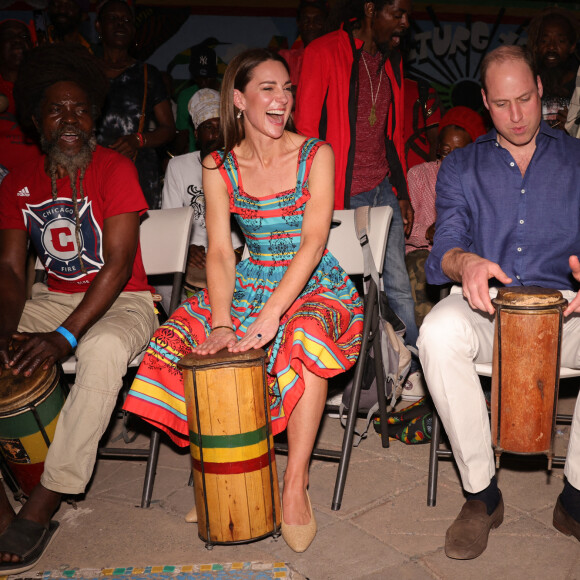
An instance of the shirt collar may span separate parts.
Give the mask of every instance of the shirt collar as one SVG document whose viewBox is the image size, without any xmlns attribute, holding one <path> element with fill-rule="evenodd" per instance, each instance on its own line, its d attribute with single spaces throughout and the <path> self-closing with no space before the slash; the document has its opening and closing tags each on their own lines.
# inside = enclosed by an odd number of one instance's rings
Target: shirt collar
<svg viewBox="0 0 580 580">
<path fill-rule="evenodd" d="M 536 138 L 536 140 L 539 136 L 541 140 L 544 135 L 551 138 L 557 139 L 561 139 L 564 133 L 564 131 L 558 129 L 554 129 L 549 126 L 543 119 L 540 123 L 540 127 L 538 135 Z M 479 137 L 476 141 L 478 143 L 482 143 L 490 141 L 497 141 L 497 130 L 493 127 L 488 133 L 484 135 Z"/>
</svg>

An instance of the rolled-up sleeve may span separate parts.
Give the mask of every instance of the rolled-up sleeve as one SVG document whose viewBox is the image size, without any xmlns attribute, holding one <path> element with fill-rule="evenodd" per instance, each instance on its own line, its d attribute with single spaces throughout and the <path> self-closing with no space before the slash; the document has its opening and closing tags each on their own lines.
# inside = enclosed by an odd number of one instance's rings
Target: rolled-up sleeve
<svg viewBox="0 0 580 580">
<path fill-rule="evenodd" d="M 471 212 L 463 189 L 464 184 L 457 166 L 457 156 L 451 153 L 443 162 L 439 171 L 436 184 L 436 209 L 437 213 L 436 228 L 433 247 L 425 265 L 426 279 L 431 284 L 443 284 L 453 281 L 443 273 L 441 263 L 444 255 L 453 248 L 459 248 L 465 251 L 471 251 L 473 242 L 471 232 Z"/>
</svg>

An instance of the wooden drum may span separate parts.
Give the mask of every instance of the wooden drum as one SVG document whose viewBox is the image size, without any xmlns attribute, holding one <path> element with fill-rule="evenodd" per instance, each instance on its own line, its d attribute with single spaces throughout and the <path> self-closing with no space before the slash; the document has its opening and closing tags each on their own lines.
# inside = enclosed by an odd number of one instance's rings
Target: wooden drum
<svg viewBox="0 0 580 580">
<path fill-rule="evenodd" d="M 492 440 L 498 467 L 500 454 L 504 451 L 521 454 L 545 454 L 548 458 L 548 469 L 551 469 L 558 392 L 563 314 L 567 302 L 558 291 L 534 287 L 510 288 L 500 288 L 497 297 L 492 301 L 496 309 L 496 326 L 494 343 L 492 381 Z"/>
<path fill-rule="evenodd" d="M 191 354 L 183 358 L 179 364 L 183 371 L 193 467 L 194 490 L 198 516 L 198 533 L 209 549 L 215 544 L 234 544 L 256 540 L 280 533 L 280 502 L 265 369 L 265 352 L 259 349 L 233 354 L 225 349 L 213 355 L 204 356 Z"/>
<path fill-rule="evenodd" d="M 61 376 L 60 367 L 56 365 L 45 371 L 39 368 L 30 378 L 20 374 L 15 376 L 9 371 L 3 369 L 0 379 L 0 449 L 11 472 L 25 494 L 29 495 L 33 488 L 39 483 L 49 445 L 53 438 L 58 418 L 69 390 Z"/>
</svg>

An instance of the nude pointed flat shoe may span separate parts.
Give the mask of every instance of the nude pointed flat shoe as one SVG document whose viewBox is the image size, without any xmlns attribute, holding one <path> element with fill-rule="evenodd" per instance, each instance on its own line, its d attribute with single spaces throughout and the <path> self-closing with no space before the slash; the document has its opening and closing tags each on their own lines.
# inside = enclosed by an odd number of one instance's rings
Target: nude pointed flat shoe
<svg viewBox="0 0 580 580">
<path fill-rule="evenodd" d="M 197 508 L 194 504 L 194 507 L 187 513 L 185 517 L 185 521 L 188 523 L 197 523 L 198 521 Z"/>
<path fill-rule="evenodd" d="M 304 552 L 311 544 L 317 532 L 317 525 L 312 508 L 308 492 L 306 492 L 310 514 L 311 516 L 309 524 L 299 525 L 294 525 L 286 524 L 284 520 L 283 506 L 281 512 L 281 530 L 282 536 L 289 547 L 294 551 L 298 553 Z"/>
</svg>

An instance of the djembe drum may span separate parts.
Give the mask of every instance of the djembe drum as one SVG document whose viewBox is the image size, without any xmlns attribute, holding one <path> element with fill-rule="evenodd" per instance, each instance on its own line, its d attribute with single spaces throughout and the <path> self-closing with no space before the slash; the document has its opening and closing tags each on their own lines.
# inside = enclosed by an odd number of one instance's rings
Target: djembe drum
<svg viewBox="0 0 580 580">
<path fill-rule="evenodd" d="M 567 302 L 558 291 L 534 287 L 510 288 L 500 288 L 497 297 L 492 301 L 496 309 L 496 326 L 494 342 L 492 373 L 492 439 L 498 468 L 501 453 L 505 451 L 520 454 L 545 454 L 548 458 L 548 469 L 551 469 L 558 393 L 563 312 Z"/>
<path fill-rule="evenodd" d="M 194 490 L 198 516 L 198 534 L 209 550 L 215 544 L 237 544 L 280 534 L 280 502 L 265 369 L 265 352 L 259 349 L 238 353 L 231 353 L 225 349 L 213 355 L 188 355 L 180 361 L 179 366 L 183 371 L 193 469 Z"/>
<path fill-rule="evenodd" d="M 39 483 L 49 445 L 52 441 L 58 418 L 68 392 L 68 388 L 58 365 L 53 365 L 49 370 L 39 369 L 28 378 L 21 374 L 15 376 L 9 370 L 3 370 L 0 379 L 0 449 L 11 472 L 25 494 L 29 495 L 33 488 Z"/>
</svg>

